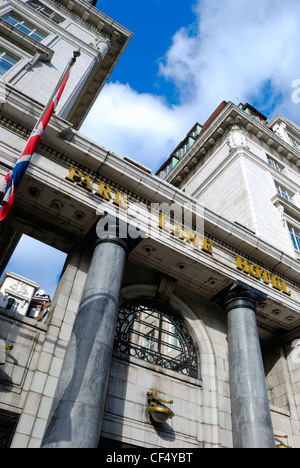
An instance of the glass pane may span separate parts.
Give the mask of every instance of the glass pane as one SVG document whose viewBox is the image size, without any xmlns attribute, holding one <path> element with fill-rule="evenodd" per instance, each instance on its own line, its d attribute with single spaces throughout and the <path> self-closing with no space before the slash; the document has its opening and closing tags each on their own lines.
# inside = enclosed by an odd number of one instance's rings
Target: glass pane
<svg viewBox="0 0 300 468">
<path fill-rule="evenodd" d="M 5 60 L 10 62 L 12 63 L 16 63 L 18 59 L 17 58 L 12 56 L 12 55 L 7 54 L 7 52 L 3 49 L 0 46 L 0 56 L 1 58 L 5 58 Z"/>
<path fill-rule="evenodd" d="M 18 24 L 21 20 L 22 19 L 18 17 L 15 15 L 11 14 L 9 15 L 3 19 L 6 19 L 4 20 L 13 25 L 14 25 Z"/>
<path fill-rule="evenodd" d="M 62 18 L 58 15 L 51 9 L 41 3 L 37 0 L 34 0 L 30 5 L 38 11 L 52 20 L 58 24 L 62 22 L 63 20 L 63 18 Z"/>
<path fill-rule="evenodd" d="M 290 230 L 291 238 L 295 249 L 297 249 L 297 244 L 296 239 L 292 230 Z"/>
<path fill-rule="evenodd" d="M 289 227 L 289 230 L 294 247 L 296 250 L 300 251 L 300 233 L 293 228 L 294 227 Z"/>
<path fill-rule="evenodd" d="M 11 65 L 10 65 L 6 62 L 1 59 L 0 60 L 0 74 L 1 76 L 5 74 L 11 67 Z"/>
<path fill-rule="evenodd" d="M 35 31 L 35 32 L 30 35 L 32 38 L 39 42 L 41 42 L 44 38 L 46 36 L 42 36 L 40 32 Z"/>
<path fill-rule="evenodd" d="M 25 34 L 29 35 L 31 31 L 31 29 L 27 26 L 24 24 L 20 24 L 16 26 L 17 28 L 18 29 L 25 33 Z"/>
<path fill-rule="evenodd" d="M 0 62 L 0 74 L 1 76 L 5 74 L 13 65 L 17 63 L 18 59 L 15 58 L 10 56 L 4 52 L 0 49 L 0 57 L 1 55 Z"/>
<path fill-rule="evenodd" d="M 197 352 L 190 335 L 181 318 L 166 310 L 162 312 L 150 303 L 135 303 L 133 302 L 126 305 L 119 310 L 118 322 L 116 331 L 115 346 L 115 350 L 128 355 L 145 361 L 183 374 L 192 376 L 197 378 L 198 372 Z"/>
<path fill-rule="evenodd" d="M 18 60 L 19 59 L 17 59 L 6 54 L 4 58 L 5 61 L 10 63 L 12 65 L 16 64 Z"/>
</svg>

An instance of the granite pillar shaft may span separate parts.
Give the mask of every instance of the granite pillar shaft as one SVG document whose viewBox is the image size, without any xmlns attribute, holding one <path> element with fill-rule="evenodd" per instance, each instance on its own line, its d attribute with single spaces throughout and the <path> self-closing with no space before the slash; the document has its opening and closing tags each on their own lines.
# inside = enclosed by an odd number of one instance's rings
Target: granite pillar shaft
<svg viewBox="0 0 300 468">
<path fill-rule="evenodd" d="M 233 439 L 234 448 L 275 448 L 275 444 L 270 411 L 266 387 L 265 378 L 255 313 L 256 308 L 260 301 L 265 300 L 267 296 L 241 283 L 237 283 L 230 291 L 226 299 L 226 305 L 228 316 L 228 336 L 230 379 Z"/>
<path fill-rule="evenodd" d="M 125 242 L 119 239 L 109 239 L 99 240 L 95 248 L 81 302 L 65 357 L 55 396 L 51 414 L 42 444 L 43 448 L 94 448 L 98 446 L 111 363 L 120 292 L 127 251 Z"/>
</svg>

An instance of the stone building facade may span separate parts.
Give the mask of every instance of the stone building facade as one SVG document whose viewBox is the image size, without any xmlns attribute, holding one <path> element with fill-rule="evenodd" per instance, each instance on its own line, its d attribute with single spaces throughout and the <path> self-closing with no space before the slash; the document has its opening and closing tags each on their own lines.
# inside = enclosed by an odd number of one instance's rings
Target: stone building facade
<svg viewBox="0 0 300 468">
<path fill-rule="evenodd" d="M 2 224 L 0 264 L 2 273 L 22 234 L 26 234 L 66 252 L 68 256 L 46 323 L 0 308 L 0 338 L 14 345 L 0 369 L 0 424 L 2 445 L 14 448 L 67 447 L 130 447 L 157 448 L 274 447 L 279 444 L 300 447 L 299 419 L 300 381 L 299 351 L 300 301 L 299 263 L 300 241 L 299 128 L 285 117 L 277 116 L 268 123 L 264 116 L 247 104 L 238 106 L 224 101 L 203 126 L 197 124 L 197 135 L 177 163 L 162 177 L 126 157 L 122 158 L 77 131 L 133 34 L 106 16 L 85 0 L 8 0 L 0 4 L 0 68 L 1 72 L 0 135 L 0 177 L 4 176 L 14 164 L 47 100 L 50 84 L 54 87 L 74 49 L 80 48 L 81 55 L 73 69 L 68 87 L 18 190 L 12 212 Z M 154 421 L 152 409 L 170 418 L 163 422 Z"/>
</svg>

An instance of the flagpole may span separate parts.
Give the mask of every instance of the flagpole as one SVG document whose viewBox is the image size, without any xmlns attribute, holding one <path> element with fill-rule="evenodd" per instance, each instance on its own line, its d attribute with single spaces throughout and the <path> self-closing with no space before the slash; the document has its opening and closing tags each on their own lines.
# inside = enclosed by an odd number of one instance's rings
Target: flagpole
<svg viewBox="0 0 300 468">
<path fill-rule="evenodd" d="M 73 51 L 73 56 L 70 60 L 65 69 L 58 83 L 48 101 L 44 108 L 44 109 L 41 115 L 34 128 L 38 127 L 43 119 L 48 109 L 51 104 L 64 81 L 70 72 L 71 69 L 75 63 L 77 58 L 81 55 L 80 50 L 81 49 L 77 49 L 79 50 Z"/>
<path fill-rule="evenodd" d="M 29 138 L 21 155 L 17 161 L 13 169 L 5 176 L 4 180 L 0 181 L 0 222 L 4 220 L 11 210 L 14 198 L 14 194 L 23 177 L 30 162 L 32 155 L 36 152 L 48 124 L 59 102 L 68 80 L 71 69 L 80 55 L 80 50 L 78 50 L 73 52 L 73 56 L 67 65 L 47 103 L 42 112 L 42 113 L 33 129 Z"/>
</svg>

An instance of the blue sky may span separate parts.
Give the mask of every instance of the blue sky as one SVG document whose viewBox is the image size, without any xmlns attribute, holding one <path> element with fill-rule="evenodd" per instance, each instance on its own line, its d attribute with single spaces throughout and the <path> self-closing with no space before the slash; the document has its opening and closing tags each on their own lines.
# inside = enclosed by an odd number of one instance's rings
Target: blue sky
<svg viewBox="0 0 300 468">
<path fill-rule="evenodd" d="M 66 254 L 27 236 L 22 236 L 21 240 L 18 245 L 10 261 L 7 266 L 6 270 L 10 271 L 32 280 L 40 285 L 40 289 L 44 289 L 46 293 L 50 295 L 52 300 L 61 274 L 61 273 L 65 260 Z"/>
<path fill-rule="evenodd" d="M 159 64 L 166 52 L 171 47 L 174 34 L 182 27 L 192 28 L 196 25 L 193 10 L 194 1 L 162 0 L 127 0 L 127 2 L 106 0 L 99 0 L 97 6 L 101 11 L 128 29 L 133 33 L 133 37 L 123 56 L 110 77 L 110 82 L 119 81 L 123 83 L 129 83 L 132 88 L 139 93 L 149 93 L 166 97 L 170 105 L 174 104 L 178 99 L 175 85 L 170 81 L 166 81 L 159 73 Z"/>
<path fill-rule="evenodd" d="M 197 120 L 203 124 L 221 101 L 248 102 L 270 118 L 280 112 L 300 125 L 300 104 L 292 101 L 293 82 L 300 78 L 300 4 L 299 0 L 184 0 L 99 0 L 96 7 L 134 33 L 133 37 L 82 127 L 81 132 L 102 145 L 122 156 L 127 155 L 156 171 Z M 65 257 L 47 250 L 43 258 L 49 258 L 49 269 L 40 260 L 43 251 L 25 237 L 7 268 L 36 281 L 52 295 Z M 34 259 L 37 252 L 37 264 Z M 40 272 L 37 278 L 36 271 Z"/>
<path fill-rule="evenodd" d="M 132 0 L 124 1 L 99 0 L 97 6 L 106 14 L 132 31 L 134 35 L 83 126 L 82 132 L 121 156 L 128 155 L 156 171 L 197 120 L 203 124 L 221 101 L 249 102 L 271 119 L 277 113 L 283 113 L 300 125 L 299 104 L 292 103 L 292 82 L 300 77 L 300 30 L 299 26 L 300 0 L 191 0 Z"/>
</svg>

